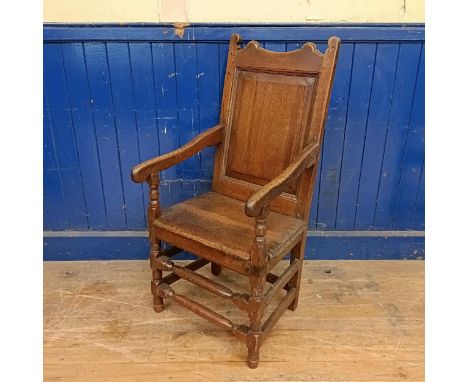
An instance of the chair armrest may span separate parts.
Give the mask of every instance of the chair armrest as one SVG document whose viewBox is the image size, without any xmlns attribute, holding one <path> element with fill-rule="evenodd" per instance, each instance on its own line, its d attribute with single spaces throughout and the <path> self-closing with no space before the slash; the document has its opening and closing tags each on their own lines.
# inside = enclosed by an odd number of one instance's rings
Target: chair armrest
<svg viewBox="0 0 468 382">
<path fill-rule="evenodd" d="M 150 159 L 136 166 L 132 170 L 131 177 L 134 182 L 139 183 L 144 182 L 151 174 L 159 172 L 166 169 L 187 159 L 206 147 L 219 144 L 222 139 L 223 125 L 219 124 L 205 131 L 190 141 L 180 148 L 163 155 Z"/>
<path fill-rule="evenodd" d="M 284 170 L 281 174 L 259 189 L 250 197 L 246 203 L 245 210 L 246 215 L 252 217 L 258 216 L 263 207 L 267 206 L 271 201 L 285 191 L 292 181 L 302 174 L 304 170 L 312 166 L 317 161 L 319 150 L 319 145 L 316 143 L 312 143 L 303 150 L 298 158 Z"/>
</svg>

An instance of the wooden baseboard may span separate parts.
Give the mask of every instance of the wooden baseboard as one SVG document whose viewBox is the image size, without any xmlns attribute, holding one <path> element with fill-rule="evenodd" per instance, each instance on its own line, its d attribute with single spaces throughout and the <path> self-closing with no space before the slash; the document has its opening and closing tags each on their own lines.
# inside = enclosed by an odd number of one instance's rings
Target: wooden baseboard
<svg viewBox="0 0 468 382">
<path fill-rule="evenodd" d="M 325 232 L 309 231 L 305 259 L 330 260 L 341 260 L 346 259 L 354 260 L 412 259 L 424 259 L 424 231 L 329 231 Z M 46 231 L 44 235 L 44 244 L 43 259 L 47 261 L 68 260 L 124 260 L 147 259 L 149 250 L 146 232 L 140 231 Z M 177 258 L 190 259 L 190 255 L 183 253 Z"/>
</svg>

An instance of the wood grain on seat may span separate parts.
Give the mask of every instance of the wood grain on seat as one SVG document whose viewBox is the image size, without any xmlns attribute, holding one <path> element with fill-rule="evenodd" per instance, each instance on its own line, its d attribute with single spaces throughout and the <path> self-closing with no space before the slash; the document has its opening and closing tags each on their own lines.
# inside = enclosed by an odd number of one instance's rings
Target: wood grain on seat
<svg viewBox="0 0 468 382">
<path fill-rule="evenodd" d="M 156 227 L 191 239 L 204 245 L 244 260 L 250 259 L 251 247 L 255 237 L 255 219 L 245 216 L 245 203 L 214 192 L 208 192 L 187 201 L 177 204 L 162 211 L 160 216 L 153 222 Z M 295 237 L 305 230 L 306 226 L 303 220 L 284 215 L 279 213 L 271 212 L 267 221 L 267 255 L 272 258 L 291 238 Z"/>
</svg>

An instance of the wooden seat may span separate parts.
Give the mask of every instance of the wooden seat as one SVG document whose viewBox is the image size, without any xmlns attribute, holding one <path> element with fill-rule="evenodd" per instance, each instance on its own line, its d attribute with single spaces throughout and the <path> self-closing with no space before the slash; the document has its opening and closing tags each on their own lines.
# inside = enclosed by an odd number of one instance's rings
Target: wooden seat
<svg viewBox="0 0 468 382">
<path fill-rule="evenodd" d="M 158 228 L 159 236 L 164 237 L 166 232 L 186 238 L 226 254 L 245 260 L 249 260 L 252 244 L 255 237 L 254 227 L 254 219 L 245 215 L 245 202 L 240 201 L 214 192 L 209 192 L 168 208 L 162 211 L 160 216 L 154 221 L 154 225 Z M 266 224 L 267 256 L 271 258 L 280 253 L 282 248 L 286 246 L 289 242 L 300 235 L 307 228 L 303 220 L 295 218 L 272 211 Z M 187 243 L 183 248 L 189 251 L 193 248 Z"/>
<path fill-rule="evenodd" d="M 135 166 L 132 171 L 132 179 L 138 183 L 147 182 L 149 186 L 148 220 L 152 276 L 151 287 L 154 311 L 164 311 L 164 299 L 170 299 L 232 333 L 246 344 L 248 352 L 247 363 L 250 368 L 258 367 L 260 346 L 286 309 L 295 310 L 298 303 L 303 260 L 306 246 L 307 228 L 317 165 L 340 42 L 337 37 L 329 38 L 327 51 L 323 54 L 311 43 L 307 43 L 300 49 L 289 52 L 273 52 L 263 49 L 255 40 L 240 49 L 240 35 L 232 35 L 230 41 L 219 124 L 207 130 L 180 148 Z M 162 210 L 159 201 L 159 173 L 193 156 L 208 146 L 216 146 L 212 191 Z M 238 325 L 201 304 L 175 292 L 170 285 L 180 279 L 184 279 L 220 297 L 228 299 L 237 307 L 248 314 L 250 326 Z M 225 267 L 248 277 L 251 294 L 234 292 L 220 283 L 195 272 L 209 263 L 215 276 Z M 184 249 L 199 258 L 183 267 L 171 259 Z M 265 317 L 266 309 L 276 295 L 285 291 L 285 295 L 269 317 Z M 275 264 L 289 255 L 290 264 L 279 276 L 274 273 Z M 169 245 L 164 250 L 161 241 Z"/>
</svg>

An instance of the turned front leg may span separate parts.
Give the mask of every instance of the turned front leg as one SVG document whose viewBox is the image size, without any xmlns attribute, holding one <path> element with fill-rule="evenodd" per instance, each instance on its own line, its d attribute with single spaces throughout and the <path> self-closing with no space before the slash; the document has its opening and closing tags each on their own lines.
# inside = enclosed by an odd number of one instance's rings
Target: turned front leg
<svg viewBox="0 0 468 382">
<path fill-rule="evenodd" d="M 148 210 L 148 226 L 150 245 L 150 264 L 152 271 L 152 276 L 151 289 L 153 297 L 153 307 L 156 312 L 162 312 L 164 308 L 163 298 L 157 293 L 157 287 L 161 281 L 162 277 L 162 271 L 156 268 L 156 259 L 160 256 L 161 250 L 161 242 L 157 240 L 154 228 L 154 220 L 160 215 L 159 194 L 159 174 L 152 174 L 148 179 L 149 189 L 150 187 L 149 196 L 150 202 Z"/>
<path fill-rule="evenodd" d="M 163 298 L 157 293 L 157 288 L 161 281 L 162 277 L 162 271 L 157 269 L 155 266 L 156 262 L 156 258 L 160 256 L 160 242 L 156 241 L 158 242 L 151 244 L 150 255 L 150 262 L 152 270 L 152 276 L 151 289 L 153 297 L 153 307 L 156 312 L 163 312 L 164 308 Z"/>
<path fill-rule="evenodd" d="M 255 237 L 251 252 L 251 264 L 249 278 L 251 293 L 248 310 L 250 321 L 250 328 L 247 336 L 248 358 L 248 366 L 251 368 L 257 368 L 259 360 L 259 351 L 261 343 L 261 327 L 265 309 L 264 298 L 264 288 L 266 280 L 266 219 L 268 215 L 268 208 L 263 208 L 255 222 Z"/>
</svg>

